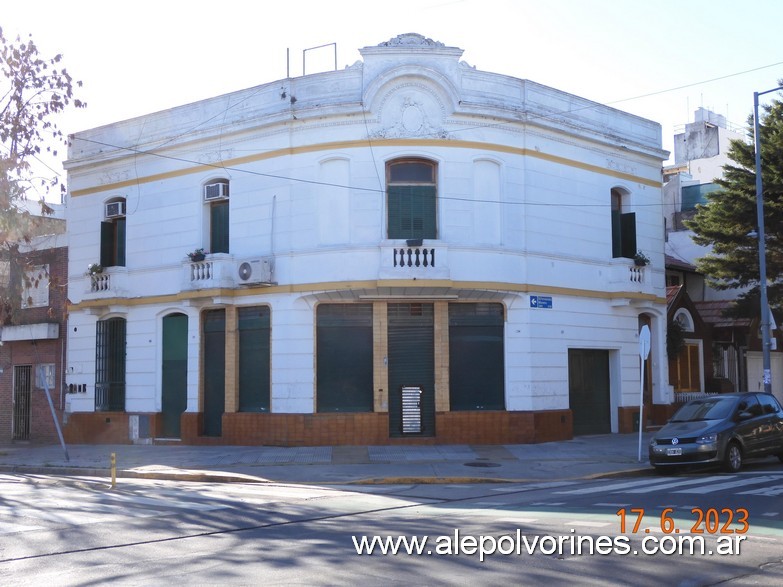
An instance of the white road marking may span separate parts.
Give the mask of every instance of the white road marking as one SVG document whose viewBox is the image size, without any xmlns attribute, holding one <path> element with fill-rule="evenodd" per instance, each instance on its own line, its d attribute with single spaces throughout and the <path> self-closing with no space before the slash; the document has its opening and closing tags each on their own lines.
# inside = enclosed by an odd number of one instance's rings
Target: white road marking
<svg viewBox="0 0 783 587">
<path fill-rule="evenodd" d="M 776 477 L 764 476 L 754 478 L 744 479 L 723 483 L 712 484 L 704 487 L 699 487 L 676 491 L 673 493 L 700 494 L 713 493 L 719 491 L 747 485 L 754 485 L 776 480 Z"/>
</svg>

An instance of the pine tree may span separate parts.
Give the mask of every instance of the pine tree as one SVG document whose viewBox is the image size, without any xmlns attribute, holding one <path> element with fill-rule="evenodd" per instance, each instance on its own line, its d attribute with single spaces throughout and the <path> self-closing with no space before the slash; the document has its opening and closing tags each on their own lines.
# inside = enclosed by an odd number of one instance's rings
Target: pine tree
<svg viewBox="0 0 783 587">
<path fill-rule="evenodd" d="M 685 224 L 694 232 L 693 241 L 700 245 L 711 247 L 711 252 L 697 261 L 697 269 L 706 276 L 710 285 L 719 290 L 747 288 L 737 299 L 733 315 L 757 316 L 759 312 L 759 266 L 754 134 L 752 114 L 749 120 L 748 142 L 733 140 L 727 155 L 733 164 L 723 165 L 724 175 L 715 182 L 722 188 L 707 195 L 708 204 L 698 206 L 695 216 Z M 775 100 L 764 106 L 760 119 L 761 159 L 766 240 L 766 259 L 769 303 L 774 309 L 783 306 L 783 102 Z"/>
</svg>

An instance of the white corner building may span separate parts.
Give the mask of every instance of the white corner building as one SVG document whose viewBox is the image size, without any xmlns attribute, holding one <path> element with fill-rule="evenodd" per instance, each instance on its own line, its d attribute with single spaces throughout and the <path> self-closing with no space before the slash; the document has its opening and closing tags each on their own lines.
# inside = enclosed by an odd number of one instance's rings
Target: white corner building
<svg viewBox="0 0 783 587">
<path fill-rule="evenodd" d="M 460 60 L 463 50 L 414 34 L 360 49 L 361 60 L 342 70 L 285 79 L 72 135 L 68 158 L 69 307 L 67 353 L 67 438 L 72 442 L 145 442 L 175 438 L 184 443 L 313 445 L 419 443 L 529 443 L 568 439 L 575 435 L 631 431 L 638 425 L 640 394 L 645 398 L 644 422 L 671 400 L 665 351 L 666 312 L 661 171 L 664 159 L 660 124 L 533 82 L 479 70 Z M 640 329 L 650 327 L 651 350 L 641 378 Z M 633 262 L 639 250 L 650 260 L 647 265 Z"/>
</svg>

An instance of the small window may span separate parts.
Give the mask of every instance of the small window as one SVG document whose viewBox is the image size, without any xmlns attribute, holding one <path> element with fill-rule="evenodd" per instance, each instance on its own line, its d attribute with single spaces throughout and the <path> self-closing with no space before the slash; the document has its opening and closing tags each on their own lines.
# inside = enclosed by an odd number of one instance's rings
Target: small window
<svg viewBox="0 0 783 587">
<path fill-rule="evenodd" d="M 389 239 L 437 239 L 436 218 L 436 164 L 427 160 L 408 159 L 392 161 L 387 166 L 387 206 L 388 218 L 387 233 Z"/>
<path fill-rule="evenodd" d="M 35 375 L 36 388 L 54 390 L 55 382 L 55 365 L 51 362 L 46 364 L 40 364 L 36 366 Z"/>
<path fill-rule="evenodd" d="M 126 203 L 124 198 L 115 198 L 105 203 L 104 208 L 104 220 L 101 224 L 101 237 L 100 264 L 105 267 L 125 266 L 126 238 Z"/>
</svg>

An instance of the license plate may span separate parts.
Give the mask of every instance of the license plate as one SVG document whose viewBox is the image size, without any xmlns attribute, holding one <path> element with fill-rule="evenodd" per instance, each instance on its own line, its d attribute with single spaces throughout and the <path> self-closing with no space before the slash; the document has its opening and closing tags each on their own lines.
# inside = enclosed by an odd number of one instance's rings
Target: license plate
<svg viewBox="0 0 783 587">
<path fill-rule="evenodd" d="M 681 456 L 682 454 L 682 449 L 680 448 L 668 448 L 666 452 L 667 456 Z"/>
</svg>

